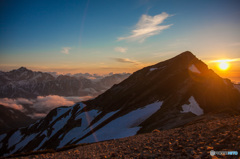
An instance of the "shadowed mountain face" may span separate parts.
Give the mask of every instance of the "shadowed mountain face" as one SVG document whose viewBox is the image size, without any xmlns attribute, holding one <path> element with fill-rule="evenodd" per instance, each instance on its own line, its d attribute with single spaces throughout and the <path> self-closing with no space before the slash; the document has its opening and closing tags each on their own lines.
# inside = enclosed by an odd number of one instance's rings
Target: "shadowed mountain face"
<svg viewBox="0 0 240 159">
<path fill-rule="evenodd" d="M 27 69 L 24 67 L 19 68 L 19 69 L 8 72 L 0 72 L 0 97 L 15 98 L 21 97 L 26 98 L 35 98 L 38 96 L 56 95 L 63 96 L 95 96 L 101 94 L 109 88 L 114 84 L 118 83 L 127 78 L 130 74 L 125 73 L 123 74 L 115 74 L 105 77 L 101 78 L 96 81 L 92 80 L 82 77 L 77 77 L 65 75 L 61 75 L 57 77 L 55 77 L 48 73 L 39 72 L 35 72 Z"/>
<path fill-rule="evenodd" d="M 52 111 L 43 119 L 28 127 L 4 134 L 0 136 L 0 141 L 1 147 L 0 151 L 1 155 L 6 155 L 19 152 L 53 148 L 56 149 L 70 144 L 74 144 L 100 141 L 131 136 L 139 133 L 150 132 L 155 129 L 168 129 L 181 126 L 189 122 L 192 122 L 200 116 L 204 114 L 219 113 L 224 113 L 239 114 L 240 110 L 240 93 L 229 80 L 224 80 L 212 71 L 208 69 L 207 65 L 198 59 L 190 52 L 185 52 L 171 59 L 142 69 L 134 73 L 128 78 L 122 82 L 112 87 L 104 93 L 96 98 L 88 101 L 79 103 L 71 107 L 65 107 L 57 108 Z M 17 141 L 13 140 L 17 137 Z"/>
<path fill-rule="evenodd" d="M 35 122 L 37 120 L 34 120 L 18 110 L 11 108 L 0 105 L 0 134 L 9 130 L 18 128 L 23 127 L 25 127 Z"/>
</svg>

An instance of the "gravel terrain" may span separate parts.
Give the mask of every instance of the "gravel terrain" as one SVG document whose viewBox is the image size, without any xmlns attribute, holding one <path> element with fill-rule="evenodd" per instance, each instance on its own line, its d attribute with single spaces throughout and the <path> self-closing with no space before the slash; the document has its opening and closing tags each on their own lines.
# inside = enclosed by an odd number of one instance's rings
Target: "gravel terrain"
<svg viewBox="0 0 240 159">
<path fill-rule="evenodd" d="M 211 150 L 220 151 L 238 151 L 240 154 L 240 116 L 228 116 L 219 114 L 217 115 L 210 115 L 204 116 L 197 121 L 188 124 L 183 127 L 160 131 L 156 130 L 151 133 L 142 134 L 130 137 L 119 139 L 95 143 L 78 147 L 68 150 L 59 152 L 42 154 L 38 155 L 33 155 L 25 157 L 17 157 L 22 159 L 45 158 L 51 159 L 56 158 L 60 159 L 77 158 L 81 159 L 88 158 L 161 158 L 231 158 L 240 158 L 239 156 L 222 156 L 218 155 L 213 157 L 209 154 Z"/>
</svg>

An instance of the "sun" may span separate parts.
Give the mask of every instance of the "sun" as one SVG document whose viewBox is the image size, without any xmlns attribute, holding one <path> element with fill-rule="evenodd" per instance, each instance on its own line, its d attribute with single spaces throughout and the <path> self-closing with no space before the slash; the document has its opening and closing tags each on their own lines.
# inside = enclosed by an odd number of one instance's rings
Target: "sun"
<svg viewBox="0 0 240 159">
<path fill-rule="evenodd" d="M 220 70 L 223 70 L 224 71 L 228 69 L 229 67 L 229 63 L 228 63 L 224 61 L 223 61 L 221 62 L 220 62 L 218 66 Z"/>
</svg>

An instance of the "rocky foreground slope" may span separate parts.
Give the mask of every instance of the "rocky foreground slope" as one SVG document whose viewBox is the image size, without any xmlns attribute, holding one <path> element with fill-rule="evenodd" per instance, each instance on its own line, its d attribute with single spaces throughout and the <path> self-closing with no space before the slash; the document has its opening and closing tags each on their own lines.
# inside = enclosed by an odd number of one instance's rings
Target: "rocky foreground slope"
<svg viewBox="0 0 240 159">
<path fill-rule="evenodd" d="M 158 131 L 153 132 L 120 139 L 101 142 L 81 146 L 65 151 L 59 152 L 25 156 L 26 157 L 15 157 L 23 159 L 37 158 L 75 158 L 83 159 L 86 158 L 212 158 L 239 158 L 239 156 L 210 156 L 210 150 L 221 151 L 238 151 L 240 154 L 240 116 L 217 114 L 219 115 L 207 115 L 199 117 L 196 121 L 188 124 L 181 127 L 168 130 Z"/>
</svg>

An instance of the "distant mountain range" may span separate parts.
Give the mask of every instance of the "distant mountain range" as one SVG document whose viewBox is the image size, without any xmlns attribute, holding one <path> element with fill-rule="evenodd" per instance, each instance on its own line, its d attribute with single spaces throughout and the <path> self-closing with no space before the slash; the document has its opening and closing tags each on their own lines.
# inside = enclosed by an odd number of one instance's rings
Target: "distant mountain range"
<svg viewBox="0 0 240 159">
<path fill-rule="evenodd" d="M 82 143 L 88 143 L 125 137 L 152 131 L 156 129 L 160 130 L 169 129 L 181 126 L 198 119 L 202 114 L 210 114 L 221 113 L 236 114 L 240 114 L 240 92 L 231 81 L 222 78 L 209 69 L 207 65 L 197 58 L 191 52 L 187 51 L 173 58 L 142 69 L 134 73 L 129 77 L 120 83 L 115 85 L 105 92 L 94 99 L 78 103 L 70 107 L 60 107 L 53 110 L 44 118 L 29 126 L 0 135 L 0 152 L 1 156 L 6 156 L 10 154 L 36 150 L 55 149 L 68 145 Z"/>
<path fill-rule="evenodd" d="M 125 79 L 131 75 L 129 73 L 117 74 L 111 74 L 108 76 L 102 76 L 87 74 L 64 75 L 54 76 L 50 73 L 36 72 L 30 70 L 24 67 L 19 68 L 19 69 L 8 72 L 4 72 L 0 71 L 0 99 L 5 97 L 10 98 L 15 98 L 19 97 L 26 98 L 35 98 L 38 96 L 56 95 L 63 96 L 94 96 L 98 95 L 102 93 L 108 89 L 113 85 L 118 83 Z"/>
<path fill-rule="evenodd" d="M 86 73 L 84 74 L 80 73 L 72 75 L 71 74 L 65 75 L 52 75 L 52 73 L 35 72 L 28 69 L 24 67 L 20 68 L 9 72 L 0 72 L 0 104 L 2 105 L 0 108 L 1 112 L 0 121 L 0 134 L 16 128 L 27 126 L 31 123 L 33 123 L 37 118 L 41 118 L 52 109 L 56 107 L 56 106 L 50 106 L 49 102 L 50 104 L 54 100 L 63 100 L 67 96 L 71 96 L 68 98 L 76 98 L 78 102 L 85 98 L 92 98 L 102 93 L 115 84 L 116 84 L 127 78 L 130 74 L 126 73 L 118 74 L 110 74 L 102 76 L 95 74 L 90 74 Z M 57 106 L 63 106 L 67 103 L 65 102 L 57 104 Z M 21 109 L 11 109 L 17 107 L 21 107 Z M 43 103 L 38 103 L 40 99 Z M 34 119 L 30 118 L 29 116 L 33 117 Z M 74 99 L 73 102 L 69 102 L 74 104 Z M 38 116 L 39 113 L 42 116 Z M 9 104 L 11 108 L 9 108 Z"/>
</svg>

